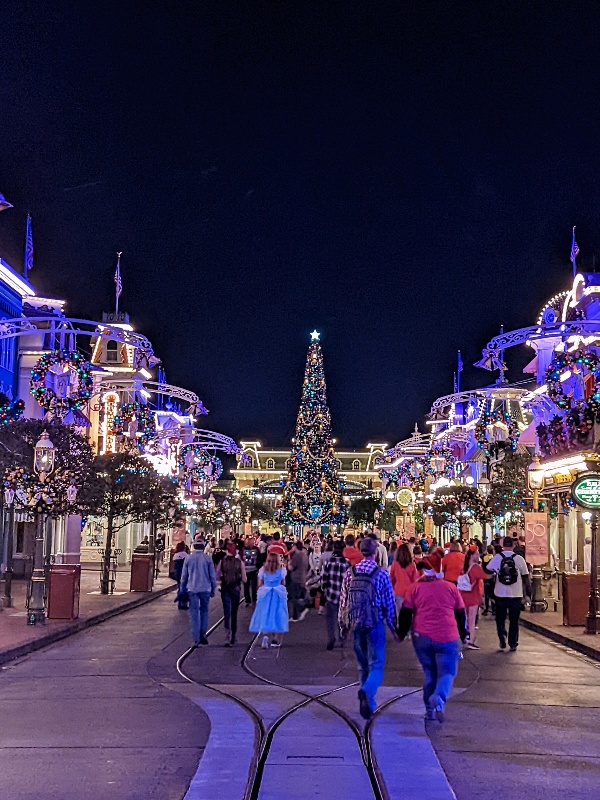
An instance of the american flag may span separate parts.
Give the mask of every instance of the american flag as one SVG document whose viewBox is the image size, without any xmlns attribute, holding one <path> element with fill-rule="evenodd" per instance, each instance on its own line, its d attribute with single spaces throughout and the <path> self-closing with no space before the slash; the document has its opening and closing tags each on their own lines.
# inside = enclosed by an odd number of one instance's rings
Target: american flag
<svg viewBox="0 0 600 800">
<path fill-rule="evenodd" d="M 116 292 L 117 300 L 121 296 L 122 292 L 122 284 L 120 270 L 120 262 L 121 252 L 118 252 L 118 257 L 116 269 L 114 279 L 116 286 Z"/>
<path fill-rule="evenodd" d="M 575 260 L 580 251 L 575 239 L 575 227 L 574 225 L 572 235 L 572 245 L 570 257 L 571 262 L 575 263 Z"/>
<path fill-rule="evenodd" d="M 28 273 L 33 267 L 34 250 L 33 246 L 32 227 L 32 223 L 30 213 L 27 214 L 26 231 L 25 256 L 24 267 L 24 276 L 27 277 Z"/>
</svg>

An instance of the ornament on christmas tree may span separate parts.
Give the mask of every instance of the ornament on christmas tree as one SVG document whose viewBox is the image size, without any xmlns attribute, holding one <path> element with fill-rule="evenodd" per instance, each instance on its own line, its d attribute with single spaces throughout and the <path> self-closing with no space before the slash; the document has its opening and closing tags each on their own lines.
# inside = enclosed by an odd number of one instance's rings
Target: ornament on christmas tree
<svg viewBox="0 0 600 800">
<path fill-rule="evenodd" d="M 44 354 L 31 369 L 30 390 L 32 395 L 40 405 L 47 411 L 58 417 L 64 416 L 68 411 L 81 408 L 91 397 L 93 383 L 90 364 L 80 352 L 63 349 Z"/>
<path fill-rule="evenodd" d="M 348 517 L 348 509 L 342 498 L 343 483 L 338 476 L 340 462 L 335 456 L 331 428 L 331 417 L 327 403 L 322 351 L 317 332 L 313 332 L 307 356 L 301 397 L 291 455 L 287 462 L 288 476 L 283 488 L 282 499 L 276 517 L 280 523 L 291 525 L 345 524 Z"/>
<path fill-rule="evenodd" d="M 6 394 L 0 392 L 0 425 L 3 426 L 15 421 L 19 419 L 23 415 L 24 409 L 24 402 L 21 400 L 12 401 Z"/>
</svg>

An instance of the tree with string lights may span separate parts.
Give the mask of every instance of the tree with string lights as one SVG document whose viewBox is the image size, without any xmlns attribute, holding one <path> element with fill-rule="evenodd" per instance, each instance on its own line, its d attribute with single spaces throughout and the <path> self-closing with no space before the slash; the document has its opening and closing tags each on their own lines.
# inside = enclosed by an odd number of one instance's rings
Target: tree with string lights
<svg viewBox="0 0 600 800">
<path fill-rule="evenodd" d="M 348 518 L 348 509 L 342 498 L 343 483 L 338 476 L 340 462 L 335 456 L 334 444 L 331 432 L 331 418 L 327 401 L 322 349 L 319 340 L 319 333 L 314 330 L 307 356 L 302 392 L 291 456 L 287 463 L 288 474 L 284 484 L 282 500 L 277 513 L 277 518 L 283 525 L 344 525 Z"/>
</svg>

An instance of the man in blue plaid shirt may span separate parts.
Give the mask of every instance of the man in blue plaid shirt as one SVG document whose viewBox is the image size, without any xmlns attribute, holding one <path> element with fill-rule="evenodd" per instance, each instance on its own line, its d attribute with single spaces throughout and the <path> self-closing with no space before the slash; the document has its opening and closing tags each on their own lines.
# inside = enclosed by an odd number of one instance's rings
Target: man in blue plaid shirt
<svg viewBox="0 0 600 800">
<path fill-rule="evenodd" d="M 321 587 L 326 599 L 326 620 L 328 637 L 327 650 L 332 651 L 337 639 L 342 646 L 346 638 L 341 636 L 338 621 L 340 595 L 344 576 L 351 565 L 343 555 L 344 544 L 343 540 L 335 540 L 333 548 L 333 554 L 323 567 Z"/>
<path fill-rule="evenodd" d="M 358 664 L 361 688 L 358 693 L 361 716 L 368 721 L 376 707 L 375 695 L 382 681 L 385 661 L 386 635 L 386 623 L 394 638 L 398 640 L 396 629 L 395 600 L 389 573 L 376 565 L 377 541 L 367 537 L 359 546 L 364 559 L 345 574 L 342 583 L 339 607 L 339 621 L 342 628 L 348 624 L 351 585 L 356 575 L 372 576 L 373 602 L 374 607 L 372 616 L 379 621 L 368 627 L 357 623 L 353 624 L 354 649 Z M 364 578 L 358 579 L 364 584 Z"/>
</svg>

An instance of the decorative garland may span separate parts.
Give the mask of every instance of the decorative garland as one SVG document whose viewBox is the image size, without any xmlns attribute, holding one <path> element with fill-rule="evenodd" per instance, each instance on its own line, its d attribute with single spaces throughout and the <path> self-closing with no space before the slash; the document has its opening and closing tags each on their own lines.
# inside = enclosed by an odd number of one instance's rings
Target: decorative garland
<svg viewBox="0 0 600 800">
<path fill-rule="evenodd" d="M 512 451 L 516 450 L 518 440 L 520 436 L 520 431 L 516 422 L 511 416 L 507 409 L 500 409 L 492 411 L 484 409 L 481 414 L 476 424 L 474 433 L 476 442 L 479 448 L 483 449 L 486 456 L 490 455 L 489 447 L 490 443 L 488 436 L 488 427 L 494 425 L 499 422 L 503 422 L 508 427 L 508 438 L 510 442 Z"/>
<path fill-rule="evenodd" d="M 6 394 L 0 392 L 0 425 L 4 426 L 19 419 L 23 414 L 25 405 L 22 400 L 11 401 Z"/>
<path fill-rule="evenodd" d="M 136 439 L 141 448 L 151 441 L 156 435 L 156 428 L 154 415 L 147 406 L 137 402 L 123 404 L 120 409 L 118 414 L 113 418 L 112 429 L 113 434 L 118 435 L 123 433 L 125 428 L 126 423 L 132 422 L 135 418 L 138 424 L 138 429 Z"/>
<path fill-rule="evenodd" d="M 201 444 L 186 444 L 181 449 L 178 464 L 179 468 L 189 475 L 193 475 L 201 481 L 216 482 L 222 474 L 223 468 L 221 460 L 216 456 L 210 454 L 203 448 Z M 192 462 L 188 465 L 188 455 L 191 453 L 195 454 Z M 212 470 L 209 475 L 206 470 L 210 463 Z"/>
<path fill-rule="evenodd" d="M 394 484 L 400 488 L 400 481 L 402 481 L 411 488 L 419 490 L 424 487 L 426 478 L 428 474 L 432 474 L 430 469 L 425 463 L 424 459 L 416 457 L 402 464 L 390 472 L 383 470 L 381 475 L 386 477 L 389 484 Z"/>
<path fill-rule="evenodd" d="M 454 477 L 454 472 L 455 458 L 452 452 L 447 446 L 441 445 L 436 445 L 429 449 L 424 455 L 423 462 L 426 474 L 436 477 L 444 476 L 450 478 Z M 432 460 L 438 458 L 445 458 L 445 464 L 442 472 L 437 472 L 433 465 Z"/>
<path fill-rule="evenodd" d="M 39 359 L 31 371 L 30 388 L 31 393 L 40 406 L 47 410 L 58 409 L 66 411 L 80 408 L 89 401 L 92 393 L 93 383 L 90 364 L 79 352 L 62 349 L 45 354 Z M 45 385 L 47 375 L 51 367 L 59 365 L 68 367 L 77 372 L 78 386 L 73 392 L 63 398 L 59 398 L 53 388 Z"/>
<path fill-rule="evenodd" d="M 568 371 L 579 372 L 586 368 L 594 378 L 593 389 L 591 399 L 595 401 L 600 401 L 600 360 L 595 353 L 579 349 L 571 353 L 556 353 L 545 374 L 548 395 L 560 409 L 568 409 L 573 407 L 577 401 L 565 394 L 561 379 Z"/>
</svg>

